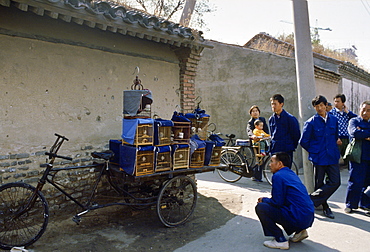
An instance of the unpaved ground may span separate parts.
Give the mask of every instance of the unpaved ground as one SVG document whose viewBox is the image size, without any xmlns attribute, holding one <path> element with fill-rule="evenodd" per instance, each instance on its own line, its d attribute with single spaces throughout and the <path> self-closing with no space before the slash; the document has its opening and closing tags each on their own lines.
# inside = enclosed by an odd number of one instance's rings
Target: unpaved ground
<svg viewBox="0 0 370 252">
<path fill-rule="evenodd" d="M 202 236 L 207 232 L 219 227 L 223 225 L 237 214 L 241 209 L 241 196 L 224 192 L 214 191 L 207 191 L 203 192 L 198 190 L 198 202 L 194 213 L 190 220 L 183 225 L 175 228 L 166 228 L 158 219 L 155 208 L 137 211 L 125 206 L 117 206 L 100 209 L 83 216 L 82 221 L 80 225 L 76 225 L 71 219 L 74 213 L 63 213 L 58 216 L 51 216 L 47 231 L 36 243 L 28 248 L 29 251 L 40 252 L 61 251 L 66 252 L 77 251 L 81 252 L 94 251 L 107 251 L 111 252 L 120 251 L 131 251 L 135 252 L 148 251 L 172 251 Z"/>
</svg>

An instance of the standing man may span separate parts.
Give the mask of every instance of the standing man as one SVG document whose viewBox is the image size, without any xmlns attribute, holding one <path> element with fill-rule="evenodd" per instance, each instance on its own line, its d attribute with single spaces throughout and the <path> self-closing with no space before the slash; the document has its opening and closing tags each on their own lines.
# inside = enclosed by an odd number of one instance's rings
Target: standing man
<svg viewBox="0 0 370 252">
<path fill-rule="evenodd" d="M 271 241 L 266 241 L 262 244 L 270 248 L 289 249 L 289 244 L 280 228 L 275 224 L 280 224 L 284 229 L 288 235 L 295 233 L 290 242 L 299 242 L 308 237 L 307 228 L 311 227 L 314 220 L 314 207 L 306 189 L 297 175 L 286 166 L 291 163 L 290 156 L 286 153 L 278 152 L 271 157 L 270 168 L 273 174 L 272 181 L 272 185 L 271 198 L 262 197 L 258 199 L 258 202 L 255 208 L 257 214 L 260 220 L 265 236 L 272 236 L 275 238 Z"/>
<path fill-rule="evenodd" d="M 310 195 L 315 207 L 322 205 L 323 207 L 323 212 L 326 217 L 334 219 L 334 216 L 327 202 L 328 198 L 337 190 L 340 185 L 340 177 L 339 162 L 340 154 L 337 146 L 338 132 L 338 120 L 331 114 L 326 112 L 327 99 L 323 96 L 319 95 L 312 100 L 312 104 L 317 113 L 305 122 L 302 135 L 300 142 L 301 146 L 309 153 L 308 159 L 313 163 L 315 175 L 315 191 Z M 325 180 L 325 174 L 327 177 Z"/>
<path fill-rule="evenodd" d="M 338 120 L 338 125 L 339 135 L 338 142 L 337 142 L 341 156 L 343 157 L 345 153 L 346 148 L 349 142 L 348 124 L 350 119 L 357 116 L 357 115 L 350 111 L 348 109 L 345 104 L 346 100 L 346 98 L 344 94 L 337 94 L 334 98 L 334 108 L 329 112 L 332 113 Z"/>
<path fill-rule="evenodd" d="M 350 175 L 348 183 L 346 200 L 346 204 L 345 213 L 351 213 L 353 209 L 361 208 L 368 211 L 366 214 L 370 216 L 370 197 L 363 193 L 365 189 L 370 186 L 370 101 L 364 101 L 360 106 L 360 114 L 358 117 L 350 119 L 348 129 L 351 138 L 361 141 L 361 162 L 357 163 L 353 161 L 350 161 L 349 166 L 349 175 Z"/>
<path fill-rule="evenodd" d="M 271 108 L 274 113 L 269 119 L 269 125 L 271 134 L 270 153 L 273 154 L 277 152 L 283 152 L 288 153 L 291 159 L 290 162 L 291 162 L 288 166 L 290 169 L 293 159 L 293 151 L 297 148 L 298 142 L 300 138 L 300 129 L 298 121 L 294 116 L 287 112 L 283 109 L 284 103 L 284 97 L 280 94 L 274 94 L 270 99 Z"/>
</svg>

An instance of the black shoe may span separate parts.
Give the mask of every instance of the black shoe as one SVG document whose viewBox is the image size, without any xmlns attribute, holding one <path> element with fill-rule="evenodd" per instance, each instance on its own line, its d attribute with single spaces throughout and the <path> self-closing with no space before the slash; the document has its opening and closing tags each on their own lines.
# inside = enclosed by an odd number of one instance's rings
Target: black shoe
<svg viewBox="0 0 370 252">
<path fill-rule="evenodd" d="M 335 217 L 330 208 L 327 208 L 323 210 L 324 215 L 329 218 L 334 219 Z"/>
</svg>

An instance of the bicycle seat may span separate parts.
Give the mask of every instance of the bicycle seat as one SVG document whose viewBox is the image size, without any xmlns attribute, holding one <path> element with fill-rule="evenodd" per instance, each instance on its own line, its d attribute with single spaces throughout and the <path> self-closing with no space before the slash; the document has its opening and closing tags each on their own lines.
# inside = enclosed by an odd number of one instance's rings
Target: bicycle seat
<svg viewBox="0 0 370 252">
<path fill-rule="evenodd" d="M 235 134 L 226 134 L 225 136 L 229 138 L 235 138 Z"/>
<path fill-rule="evenodd" d="M 106 150 L 108 151 L 100 152 L 93 152 L 91 153 L 92 157 L 96 158 L 100 158 L 106 160 L 108 160 L 114 156 L 114 152 L 110 151 L 112 150 Z"/>
</svg>

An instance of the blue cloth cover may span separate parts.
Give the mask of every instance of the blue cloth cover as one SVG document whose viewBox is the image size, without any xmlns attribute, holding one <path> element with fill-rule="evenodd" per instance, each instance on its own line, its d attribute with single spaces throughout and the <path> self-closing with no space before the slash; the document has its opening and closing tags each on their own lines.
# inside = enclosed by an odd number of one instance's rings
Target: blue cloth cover
<svg viewBox="0 0 370 252">
<path fill-rule="evenodd" d="M 185 117 L 183 113 L 179 113 L 175 111 L 173 115 L 171 120 L 177 122 L 192 122 L 187 118 Z"/>
<path fill-rule="evenodd" d="M 122 145 L 120 156 L 120 166 L 126 173 L 130 175 L 134 175 L 135 169 L 137 162 L 136 157 L 137 151 L 152 151 L 154 150 L 154 146 L 138 146 L 138 147 L 126 145 Z"/>
<path fill-rule="evenodd" d="M 122 139 L 126 142 L 133 145 L 135 143 L 134 142 L 136 131 L 138 124 L 153 124 L 154 120 L 149 118 L 137 118 L 135 119 L 123 119 L 122 126 Z"/>
<path fill-rule="evenodd" d="M 205 141 L 206 145 L 205 150 L 205 154 L 204 165 L 209 165 L 211 160 L 213 150 L 216 144 L 214 143 L 216 142 L 210 141 Z"/>
<path fill-rule="evenodd" d="M 159 144 L 159 127 L 172 127 L 174 125 L 173 121 L 169 120 L 160 119 L 160 118 L 158 119 L 154 119 L 154 144 L 157 145 Z"/>
<path fill-rule="evenodd" d="M 219 135 L 213 134 L 209 136 L 209 139 L 214 142 L 215 142 L 215 145 L 218 146 L 224 146 L 226 144 L 224 139 L 222 139 Z"/>
</svg>

